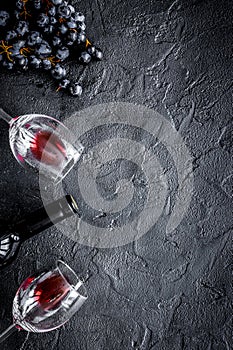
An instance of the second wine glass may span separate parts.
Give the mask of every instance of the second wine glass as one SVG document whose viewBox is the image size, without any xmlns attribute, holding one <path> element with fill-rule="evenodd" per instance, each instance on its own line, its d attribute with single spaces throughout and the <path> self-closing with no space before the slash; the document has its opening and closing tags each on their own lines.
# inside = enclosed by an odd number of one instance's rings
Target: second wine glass
<svg viewBox="0 0 233 350">
<path fill-rule="evenodd" d="M 85 286 L 75 273 L 67 264 L 60 260 L 59 260 L 55 269 L 31 276 L 22 283 L 17 292 L 13 302 L 13 325 L 0 335 L 0 343 L 4 341 L 4 340 L 17 330 L 25 330 L 31 332 L 40 333 L 54 330 L 63 325 L 75 314 L 87 299 L 87 294 Z"/>
</svg>

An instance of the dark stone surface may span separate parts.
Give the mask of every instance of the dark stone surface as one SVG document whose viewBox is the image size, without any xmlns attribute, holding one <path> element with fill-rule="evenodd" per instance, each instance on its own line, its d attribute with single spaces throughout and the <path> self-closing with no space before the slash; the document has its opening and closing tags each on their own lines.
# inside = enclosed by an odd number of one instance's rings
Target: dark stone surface
<svg viewBox="0 0 233 350">
<path fill-rule="evenodd" d="M 96 0 L 92 1 L 73 1 L 75 6 L 86 13 L 89 37 L 105 52 L 105 60 L 83 69 L 76 65 L 71 67 L 73 74 L 82 75 L 84 94 L 80 99 L 71 98 L 65 94 L 56 93 L 53 83 L 47 75 L 30 72 L 24 74 L 0 72 L 1 85 L 0 105 L 13 115 L 35 112 L 56 116 L 62 120 L 73 112 L 88 106 L 111 101 L 127 101 L 152 107 L 168 118 L 182 135 L 194 159 L 195 187 L 191 204 L 186 216 L 174 233 L 166 237 L 162 226 L 157 226 L 138 241 L 123 247 L 111 249 L 99 249 L 82 246 L 63 236 L 54 228 L 26 243 L 20 253 L 18 260 L 9 268 L 1 272 L 0 293 L 0 331 L 11 323 L 11 307 L 14 294 L 22 280 L 39 268 L 52 265 L 57 258 L 61 257 L 79 273 L 90 270 L 93 277 L 88 281 L 89 300 L 76 316 L 62 329 L 46 334 L 35 334 L 17 333 L 1 346 L 2 350 L 72 349 L 103 350 L 123 349 L 158 350 L 228 350 L 233 348 L 233 334 L 232 301 L 233 292 L 232 275 L 232 232 L 232 178 L 232 77 L 232 0 L 221 1 L 208 0 L 144 1 Z M 8 145 L 7 125 L 0 121 L 0 165 L 1 169 L 0 186 L 1 223 L 16 219 L 41 205 L 39 188 L 34 176 L 18 166 L 12 155 Z"/>
</svg>

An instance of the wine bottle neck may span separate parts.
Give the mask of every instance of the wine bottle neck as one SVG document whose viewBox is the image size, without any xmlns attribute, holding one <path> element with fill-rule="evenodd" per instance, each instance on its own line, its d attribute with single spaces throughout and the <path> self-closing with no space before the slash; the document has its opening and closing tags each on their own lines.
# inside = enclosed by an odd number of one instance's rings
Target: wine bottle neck
<svg viewBox="0 0 233 350">
<path fill-rule="evenodd" d="M 26 217 L 16 225 L 15 230 L 21 239 L 25 240 L 43 231 L 67 218 L 71 217 L 73 215 L 78 212 L 78 208 L 76 203 L 72 196 L 68 195 L 64 197 L 51 203 L 46 206 L 39 209 L 35 211 Z"/>
</svg>

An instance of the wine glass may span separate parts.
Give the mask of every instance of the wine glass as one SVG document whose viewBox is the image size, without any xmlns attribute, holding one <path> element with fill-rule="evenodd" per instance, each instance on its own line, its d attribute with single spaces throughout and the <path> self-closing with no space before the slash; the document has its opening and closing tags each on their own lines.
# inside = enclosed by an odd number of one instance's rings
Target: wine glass
<svg viewBox="0 0 233 350">
<path fill-rule="evenodd" d="M 56 183 L 60 182 L 68 173 L 73 167 L 79 159 L 84 149 L 82 145 L 78 142 L 74 142 L 74 136 L 65 125 L 54 118 L 48 116 L 37 114 L 24 115 L 19 117 L 12 118 L 4 111 L 0 108 L 0 118 L 4 119 L 9 125 L 9 136 L 10 146 L 13 153 L 18 162 L 25 167 L 29 167 L 52 179 Z"/>
<path fill-rule="evenodd" d="M 13 325 L 12 325 L 0 335 L 0 343 L 2 342 L 17 330 L 25 330 L 31 332 L 40 333 L 55 330 L 63 325 L 76 313 L 87 299 L 87 294 L 86 289 L 83 283 L 71 268 L 67 264 L 58 259 L 56 268 L 52 270 L 43 272 L 29 277 L 22 283 L 17 292 L 13 302 Z"/>
</svg>

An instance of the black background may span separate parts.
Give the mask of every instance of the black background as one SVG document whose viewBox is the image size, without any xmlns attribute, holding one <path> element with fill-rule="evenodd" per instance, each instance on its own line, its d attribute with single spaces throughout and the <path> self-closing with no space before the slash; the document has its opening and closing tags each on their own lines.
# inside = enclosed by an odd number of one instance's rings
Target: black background
<svg viewBox="0 0 233 350">
<path fill-rule="evenodd" d="M 155 1 L 96 0 L 92 1 L 71 1 L 74 5 L 86 14 L 87 31 L 91 40 L 103 49 L 105 57 L 102 62 L 92 64 L 84 69 L 77 64 L 70 65 L 71 74 L 82 77 L 84 92 L 81 98 L 73 98 L 64 93 L 57 93 L 54 83 L 46 74 L 29 71 L 23 74 L 1 71 L 0 106 L 14 116 L 36 112 L 54 116 L 62 120 L 73 112 L 102 102 L 125 101 L 145 105 L 155 109 L 167 118 L 182 135 L 194 159 L 195 188 L 190 208 L 180 226 L 168 238 L 158 225 L 136 243 L 113 249 L 98 249 L 82 246 L 69 240 L 53 228 L 25 243 L 17 261 L 9 268 L 0 272 L 0 330 L 5 329 L 11 322 L 11 307 L 14 294 L 23 279 L 38 269 L 53 265 L 55 260 L 61 257 L 78 272 L 91 271 L 92 277 L 88 282 L 89 300 L 76 316 L 62 329 L 46 334 L 31 334 L 26 339 L 26 332 L 18 332 L 0 347 L 4 350 L 70 349 L 107 350 L 119 349 L 162 350 L 214 350 L 233 349 L 232 306 L 233 287 L 232 282 L 232 129 L 232 0 L 197 0 Z M 40 193 L 36 177 L 20 168 L 14 159 L 9 147 L 7 125 L 2 121 L 0 125 L 0 198 L 1 224 L 13 221 L 41 205 Z M 1 2 L 2 8 L 7 2 Z"/>
</svg>

